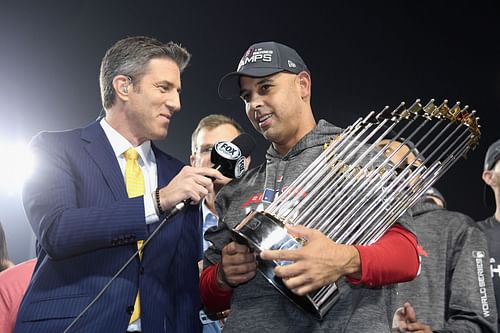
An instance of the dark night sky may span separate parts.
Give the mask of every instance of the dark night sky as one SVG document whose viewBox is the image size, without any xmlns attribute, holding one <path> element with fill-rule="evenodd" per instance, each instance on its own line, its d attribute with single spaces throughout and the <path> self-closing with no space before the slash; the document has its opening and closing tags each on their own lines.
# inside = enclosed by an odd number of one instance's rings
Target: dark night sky
<svg viewBox="0 0 500 333">
<path fill-rule="evenodd" d="M 274 40 L 295 47 L 311 69 L 313 80 L 313 108 L 317 119 L 325 118 L 343 128 L 372 110 L 379 110 L 386 105 L 396 106 L 402 101 L 413 102 L 415 98 L 460 101 L 476 109 L 481 119 L 482 135 L 480 146 L 465 160 L 459 161 L 437 185 L 448 199 L 450 209 L 464 212 L 476 219 L 482 219 L 493 212 L 482 205 L 482 161 L 488 145 L 500 137 L 498 128 L 500 107 L 500 11 L 497 1 L 488 1 L 445 4 L 439 1 L 399 1 L 392 5 L 380 1 L 362 2 L 226 1 L 47 1 L 2 1 L 0 11 L 0 138 L 4 143 L 27 142 L 37 132 L 43 130 L 58 130 L 86 125 L 97 117 L 101 108 L 98 85 L 98 68 L 105 50 L 120 38 L 135 35 L 148 35 L 164 41 L 173 40 L 182 44 L 193 54 L 192 62 L 183 77 L 182 111 L 174 117 L 167 139 L 158 143 L 164 150 L 188 163 L 191 133 L 200 118 L 211 113 L 230 114 L 258 139 L 258 148 L 254 155 L 254 161 L 260 161 L 268 144 L 251 128 L 246 119 L 241 101 L 221 101 L 217 95 L 217 82 L 224 73 L 234 70 L 241 55 L 249 45 L 257 41 Z M 9 196 L 0 193 L 0 217 L 10 239 L 18 239 L 25 249 L 32 248 L 25 236 L 28 229 L 17 195 Z M 28 255 L 14 248 L 12 257 L 18 262 Z"/>
</svg>

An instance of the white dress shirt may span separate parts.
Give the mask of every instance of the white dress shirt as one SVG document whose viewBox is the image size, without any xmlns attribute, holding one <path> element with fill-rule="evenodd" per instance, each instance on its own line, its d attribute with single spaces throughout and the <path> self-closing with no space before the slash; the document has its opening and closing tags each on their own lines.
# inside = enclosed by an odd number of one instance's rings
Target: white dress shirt
<svg viewBox="0 0 500 333">
<path fill-rule="evenodd" d="M 125 169 L 126 161 L 123 153 L 131 148 L 135 148 L 139 155 L 138 162 L 144 177 L 144 183 L 145 187 L 144 192 L 146 194 L 151 194 L 158 187 L 156 160 L 151 145 L 151 141 L 146 141 L 139 146 L 135 147 L 123 136 L 106 122 L 104 117 L 100 122 L 100 123 L 112 147 L 120 167 L 122 174 L 125 180 Z M 159 218 L 156 212 L 155 205 L 152 195 L 144 195 L 145 219 L 147 224 L 159 222 Z"/>
</svg>

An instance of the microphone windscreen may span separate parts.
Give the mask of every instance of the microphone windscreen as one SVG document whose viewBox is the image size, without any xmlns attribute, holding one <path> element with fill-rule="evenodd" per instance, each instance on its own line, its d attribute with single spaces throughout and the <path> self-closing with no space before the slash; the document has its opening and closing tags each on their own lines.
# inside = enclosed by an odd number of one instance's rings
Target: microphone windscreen
<svg viewBox="0 0 500 333">
<path fill-rule="evenodd" d="M 241 134 L 231 141 L 231 142 L 239 148 L 241 152 L 244 157 L 248 157 L 254 149 L 256 145 L 256 143 L 252 136 L 246 133 L 241 133 Z"/>
</svg>

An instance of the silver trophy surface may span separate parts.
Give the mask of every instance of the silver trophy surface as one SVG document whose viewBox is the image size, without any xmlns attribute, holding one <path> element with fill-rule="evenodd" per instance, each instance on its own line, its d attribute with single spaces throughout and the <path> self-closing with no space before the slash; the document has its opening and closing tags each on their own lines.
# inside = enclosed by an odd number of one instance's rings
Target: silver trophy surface
<svg viewBox="0 0 500 333">
<path fill-rule="evenodd" d="M 270 249 L 291 249 L 303 246 L 304 240 L 295 238 L 286 231 L 285 224 L 301 225 L 319 230 L 337 243 L 368 245 L 379 239 L 418 199 L 430 187 L 461 157 L 465 157 L 469 151 L 475 149 L 479 141 L 480 127 L 474 111 L 468 112 L 468 105 L 462 108 L 459 103 L 449 107 L 446 100 L 438 106 L 432 99 L 424 106 L 418 100 L 408 107 L 402 102 L 394 111 L 387 107 L 377 113 L 372 111 L 365 118 L 361 118 L 327 143 L 323 152 L 301 173 L 297 179 L 262 212 L 251 211 L 232 231 L 237 241 L 247 244 L 257 252 Z M 276 265 L 285 265 L 289 262 L 258 260 L 258 270 L 274 287 L 300 308 L 320 319 L 328 312 L 338 297 L 336 284 L 327 285 L 305 296 L 299 296 L 291 292 L 274 273 Z"/>
</svg>

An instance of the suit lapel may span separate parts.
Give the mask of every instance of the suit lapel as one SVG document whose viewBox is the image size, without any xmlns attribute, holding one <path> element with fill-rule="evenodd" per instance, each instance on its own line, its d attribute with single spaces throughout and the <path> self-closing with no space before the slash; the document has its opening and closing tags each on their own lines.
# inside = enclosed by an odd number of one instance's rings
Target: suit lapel
<svg viewBox="0 0 500 333">
<path fill-rule="evenodd" d="M 82 130 L 81 139 L 89 143 L 84 147 L 101 171 L 104 178 L 116 200 L 126 199 L 128 197 L 125 184 L 121 170 L 112 148 L 102 128 L 97 121 Z M 166 237 L 166 242 L 171 245 L 163 249 L 166 257 L 165 263 L 170 263 L 175 253 L 176 245 L 181 236 L 183 228 L 183 211 L 169 221 L 163 227 L 162 238 Z M 163 153 L 153 144 L 152 147 L 155 155 L 157 167 L 158 187 L 166 186 L 179 171 L 175 163 L 169 163 L 171 157 Z M 149 224 L 147 226 L 149 233 L 156 228 L 158 224 Z"/>
<path fill-rule="evenodd" d="M 114 196 L 116 200 L 127 198 L 127 194 L 125 184 L 121 170 L 112 148 L 99 122 L 95 122 L 82 130 L 81 139 L 89 143 L 85 147 L 90 156 L 95 162 L 101 171 L 105 180 Z"/>
</svg>

